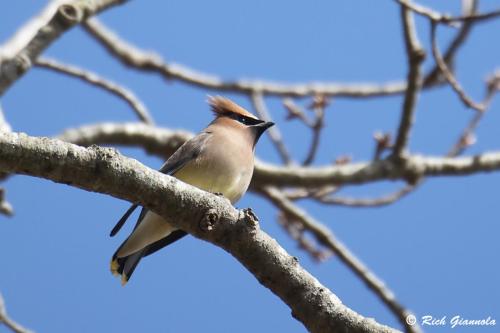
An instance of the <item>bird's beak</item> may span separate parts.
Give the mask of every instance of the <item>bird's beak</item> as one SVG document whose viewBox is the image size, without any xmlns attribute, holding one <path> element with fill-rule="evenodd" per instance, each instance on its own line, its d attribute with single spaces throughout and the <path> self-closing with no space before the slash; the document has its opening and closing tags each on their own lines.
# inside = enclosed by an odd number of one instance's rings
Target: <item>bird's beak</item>
<svg viewBox="0 0 500 333">
<path fill-rule="evenodd" d="M 267 122 L 263 124 L 265 126 L 262 126 L 266 129 L 267 129 L 275 125 L 275 123 L 271 122 Z"/>
<path fill-rule="evenodd" d="M 274 123 L 272 122 L 264 122 L 252 126 L 252 127 L 255 131 L 255 138 L 254 145 L 255 145 L 260 137 L 266 130 L 274 125 Z"/>
<path fill-rule="evenodd" d="M 275 125 L 273 122 L 265 122 L 255 125 L 254 126 L 258 128 L 259 128 L 260 131 L 263 132 L 269 128 Z"/>
</svg>

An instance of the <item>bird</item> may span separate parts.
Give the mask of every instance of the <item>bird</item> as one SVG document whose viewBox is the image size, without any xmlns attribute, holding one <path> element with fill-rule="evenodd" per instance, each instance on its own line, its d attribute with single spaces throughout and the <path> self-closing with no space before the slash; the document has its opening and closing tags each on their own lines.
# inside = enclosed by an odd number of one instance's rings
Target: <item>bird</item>
<svg viewBox="0 0 500 333">
<path fill-rule="evenodd" d="M 194 137 L 186 142 L 168 158 L 159 171 L 208 192 L 224 196 L 234 205 L 247 191 L 253 174 L 255 146 L 263 133 L 275 123 L 260 119 L 229 99 L 219 96 L 209 97 L 208 102 L 215 117 L 209 125 Z M 113 274 L 121 277 L 122 286 L 128 282 L 141 259 L 148 256 L 182 238 L 188 234 L 184 231 L 177 228 L 154 212 L 143 207 L 132 232 L 118 248 L 112 257 L 110 267 Z M 125 213 L 112 230 L 109 236 L 114 237 L 139 205 L 134 203 Z"/>
</svg>

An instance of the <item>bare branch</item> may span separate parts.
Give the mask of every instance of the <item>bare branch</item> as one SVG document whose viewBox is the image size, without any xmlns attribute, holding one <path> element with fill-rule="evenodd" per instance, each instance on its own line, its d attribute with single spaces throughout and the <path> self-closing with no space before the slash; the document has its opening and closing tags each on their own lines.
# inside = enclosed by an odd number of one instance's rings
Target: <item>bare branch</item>
<svg viewBox="0 0 500 333">
<path fill-rule="evenodd" d="M 345 206 L 356 207 L 378 207 L 388 205 L 393 203 L 397 201 L 413 191 L 417 185 L 407 185 L 402 188 L 390 194 L 376 198 L 355 198 L 336 196 L 327 196 L 318 198 L 314 198 L 318 201 L 325 204 Z"/>
<path fill-rule="evenodd" d="M 334 194 L 341 190 L 341 186 L 334 186 L 328 185 L 320 188 L 298 188 L 290 190 L 282 191 L 286 198 L 293 201 L 301 199 L 310 198 L 319 198 Z"/>
<path fill-rule="evenodd" d="M 279 154 L 284 164 L 291 164 L 292 160 L 284 142 L 280 131 L 277 126 L 273 126 L 266 131 L 268 135 Z M 266 121 L 272 121 L 271 117 L 268 111 L 263 97 L 261 93 L 256 91 L 251 94 L 251 99 L 254 109 L 260 118 Z"/>
<path fill-rule="evenodd" d="M 312 134 L 312 138 L 310 147 L 307 155 L 302 165 L 306 166 L 311 164 L 314 160 L 316 156 L 319 146 L 321 133 L 324 125 L 324 120 L 325 110 L 329 103 L 329 101 L 326 96 L 321 95 L 313 96 L 313 102 L 310 107 L 314 111 L 315 115 L 315 119 L 311 126 Z"/>
<path fill-rule="evenodd" d="M 451 157 L 456 156 L 462 154 L 464 150 L 474 144 L 476 140 L 474 133 L 481 120 L 482 120 L 487 111 L 489 106 L 492 101 L 494 96 L 500 89 L 500 71 L 498 71 L 489 78 L 487 84 L 486 95 L 482 103 L 480 104 L 484 106 L 484 111 L 476 111 L 467 125 L 463 130 L 459 138 L 449 151 L 447 155 Z"/>
<path fill-rule="evenodd" d="M 360 184 L 382 180 L 405 180 L 412 184 L 418 182 L 422 177 L 441 176 L 461 176 L 485 172 L 500 171 L 500 152 L 492 152 L 473 156 L 452 158 L 444 157 L 434 157 L 415 155 L 408 156 L 402 163 L 390 160 L 385 160 L 370 162 L 351 163 L 346 165 L 338 165 L 319 167 L 282 167 L 260 162 L 256 166 L 253 182 L 253 186 L 260 186 L 271 185 L 280 187 L 289 186 L 294 187 L 317 188 L 327 185 L 333 185 Z"/>
<path fill-rule="evenodd" d="M 411 11 L 404 6 L 401 6 L 401 14 L 404 33 L 404 38 L 407 56 L 408 68 L 407 80 L 408 84 L 405 94 L 402 113 L 398 131 L 393 150 L 393 156 L 399 158 L 403 156 L 410 136 L 410 131 L 414 121 L 414 116 L 417 100 L 422 83 L 421 72 L 421 64 L 424 59 L 425 54 L 419 43 L 413 18 Z"/>
<path fill-rule="evenodd" d="M 180 130 L 173 131 L 168 129 L 155 127 L 141 123 L 101 123 L 94 125 L 89 125 L 67 130 L 56 138 L 82 146 L 89 146 L 94 144 L 103 145 L 120 145 L 138 147 L 144 149 L 147 153 L 156 155 L 164 159 L 168 158 L 172 154 L 186 141 L 194 136 L 191 132 Z"/>
<path fill-rule="evenodd" d="M 428 19 L 437 24 L 441 23 L 446 24 L 453 26 L 456 26 L 456 23 L 464 21 L 469 22 L 492 19 L 500 16 L 500 9 L 494 10 L 489 12 L 476 14 L 471 14 L 459 16 L 453 16 L 446 14 L 440 13 L 434 10 L 424 6 L 414 3 L 409 0 L 395 0 L 400 4 L 418 14 L 428 18 Z"/>
<path fill-rule="evenodd" d="M 343 305 L 341 301 L 315 278 L 302 268 L 279 244 L 260 229 L 256 217 L 250 210 L 238 211 L 225 199 L 201 190 L 146 167 L 135 160 L 123 157 L 114 150 L 93 146 L 88 149 L 54 139 L 30 137 L 22 134 L 2 132 L 0 136 L 0 170 L 39 177 L 91 191 L 102 193 L 140 204 L 170 221 L 175 221 L 175 226 L 199 238 L 212 243 L 224 249 L 240 261 L 260 282 L 283 300 L 292 310 L 292 315 L 303 323 L 310 332 L 333 332 L 340 331 L 361 332 L 395 332 L 395 330 L 377 323 L 372 319 L 366 319 Z M 200 223 L 210 220 L 214 227 L 209 231 L 200 227 Z"/>
<path fill-rule="evenodd" d="M 300 248 L 307 252 L 314 260 L 319 261 L 323 261 L 331 256 L 331 251 L 326 250 L 318 248 L 319 247 L 306 237 L 306 229 L 301 222 L 287 215 L 282 212 L 279 212 L 277 220 L 278 222 L 288 234 L 290 237 L 296 241 Z"/>
<path fill-rule="evenodd" d="M 14 213 L 12 206 L 5 198 L 5 190 L 4 188 L 0 186 L 0 214 L 3 214 L 7 216 L 12 216 Z"/>
<path fill-rule="evenodd" d="M 146 108 L 143 104 L 130 90 L 102 77 L 95 73 L 88 70 L 84 70 L 72 65 L 64 64 L 53 59 L 40 58 L 36 60 L 35 65 L 41 68 L 49 69 L 81 80 L 94 86 L 101 88 L 122 99 L 128 104 L 142 121 L 148 124 L 154 124 L 154 121 Z"/>
<path fill-rule="evenodd" d="M 500 171 L 500 152 L 491 152 L 473 156 L 452 158 L 410 155 L 402 162 L 395 162 L 390 159 L 376 161 L 331 165 L 314 167 L 284 166 L 273 165 L 256 160 L 253 182 L 252 186 L 259 187 L 270 185 L 281 187 L 323 188 L 327 185 L 333 185 L 360 184 L 383 180 L 407 180 L 414 182 L 426 176 L 460 176 L 485 172 Z M 182 131 L 178 132 L 154 127 L 139 123 L 115 124 L 109 123 L 88 126 L 67 131 L 59 138 L 82 145 L 101 144 L 115 144 L 142 147 L 150 153 L 163 157 L 167 157 L 193 134 Z"/>
<path fill-rule="evenodd" d="M 23 327 L 19 324 L 10 318 L 7 313 L 5 303 L 3 298 L 1 294 L 0 295 L 0 324 L 3 324 L 13 332 L 16 333 L 31 333 L 33 332 Z"/>
<path fill-rule="evenodd" d="M 436 32 L 437 24 L 433 21 L 431 21 L 431 31 L 432 51 L 435 61 L 441 72 L 447 81 L 456 93 L 457 93 L 461 100 L 467 107 L 472 108 L 477 111 L 484 112 L 485 106 L 481 104 L 476 103 L 469 97 L 467 95 L 457 80 L 451 72 L 443 59 L 438 47 L 436 37 Z"/>
<path fill-rule="evenodd" d="M 302 97 L 318 95 L 344 97 L 373 97 L 400 94 L 406 90 L 406 83 L 402 82 L 388 83 L 379 85 L 373 84 L 344 84 L 323 82 L 291 84 L 257 80 L 245 80 L 227 81 L 217 76 L 199 72 L 177 64 L 167 64 L 160 56 L 146 52 L 126 42 L 94 18 L 86 21 L 84 28 L 113 55 L 124 64 L 133 68 L 158 73 L 168 80 L 177 80 L 198 87 L 220 91 L 226 91 L 251 95 L 255 90 L 264 95 L 269 95 Z"/>
<path fill-rule="evenodd" d="M 26 33 L 16 35 L 19 40 L 13 40 L 6 45 L 15 47 L 14 51 L 4 49 L 6 46 L 2 48 L 0 60 L 0 96 L 18 79 L 30 68 L 37 57 L 62 34 L 75 25 L 111 6 L 117 5 L 122 3 L 127 0 L 90 0 L 84 1 L 75 0 L 60 5 L 55 13 L 41 26 L 30 24 L 30 28 L 36 28 L 38 29 L 34 35 Z M 47 9 L 44 14 L 48 11 Z"/>
<path fill-rule="evenodd" d="M 480 112 L 476 111 L 467 125 L 462 132 L 459 138 L 448 152 L 447 156 L 457 156 L 461 154 L 464 150 L 472 145 L 477 141 L 474 135 L 474 132 L 480 121 L 485 113 L 486 112 Z"/>
<path fill-rule="evenodd" d="M 474 26 L 473 21 L 465 21 L 456 35 L 449 45 L 447 49 L 444 54 L 443 58 L 445 62 L 449 67 L 453 67 L 454 58 L 456 54 L 459 49 L 463 44 L 467 38 L 473 26 Z M 423 84 L 424 87 L 430 85 L 439 81 L 442 81 L 439 68 L 436 63 L 434 67 L 425 77 Z M 462 11 L 466 15 L 471 15 L 475 14 L 478 6 L 478 1 L 476 0 L 463 1 Z"/>
<path fill-rule="evenodd" d="M 41 28 L 47 24 L 54 15 L 60 6 L 69 1 L 65 0 L 49 0 L 44 8 L 22 26 L 0 47 L 0 59 L 13 58 L 24 49 L 29 42 L 33 39 Z"/>
<path fill-rule="evenodd" d="M 286 118 L 286 120 L 298 119 L 304 123 L 307 126 L 311 128 L 314 126 L 314 122 L 307 117 L 304 112 L 302 108 L 301 108 L 290 98 L 285 98 L 282 103 L 285 108 L 288 112 L 288 114 Z"/>
<path fill-rule="evenodd" d="M 1 104 L 0 105 L 0 132 L 4 131 L 5 132 L 9 132 L 11 131 L 11 127 L 9 123 L 7 121 L 4 115 L 3 110 Z"/>
<path fill-rule="evenodd" d="M 433 21 L 440 22 L 440 23 L 451 24 L 448 20 L 451 16 L 447 14 L 442 14 L 436 11 L 424 6 L 414 3 L 410 0 L 394 0 L 398 3 L 407 9 L 412 11 L 418 14 L 426 17 Z"/>
<path fill-rule="evenodd" d="M 0 214 L 3 214 L 8 216 L 12 216 L 14 212 L 11 204 L 6 200 L 5 195 L 5 190 L 4 188 L 0 186 Z M 3 132 L 10 132 L 11 130 L 10 124 L 7 121 L 4 116 L 3 111 L 1 104 L 0 105 L 0 133 Z M 0 172 L 0 180 L 2 180 L 7 177 L 7 174 Z"/>
<path fill-rule="evenodd" d="M 373 135 L 373 137 L 376 143 L 373 160 L 380 160 L 384 152 L 389 149 L 393 147 L 392 142 L 391 134 L 389 133 L 383 133 L 379 131 L 376 131 Z"/>
<path fill-rule="evenodd" d="M 315 220 L 304 211 L 289 200 L 277 188 L 271 187 L 266 187 L 261 190 L 275 205 L 285 213 L 293 217 L 301 222 L 307 230 L 311 231 L 319 242 L 338 256 L 340 260 L 360 278 L 367 286 L 371 290 L 384 302 L 398 319 L 408 332 L 420 332 L 418 325 L 413 326 L 406 324 L 406 317 L 412 314 L 409 310 L 405 309 L 397 300 L 393 292 L 370 270 L 341 242 L 322 224 Z"/>
</svg>

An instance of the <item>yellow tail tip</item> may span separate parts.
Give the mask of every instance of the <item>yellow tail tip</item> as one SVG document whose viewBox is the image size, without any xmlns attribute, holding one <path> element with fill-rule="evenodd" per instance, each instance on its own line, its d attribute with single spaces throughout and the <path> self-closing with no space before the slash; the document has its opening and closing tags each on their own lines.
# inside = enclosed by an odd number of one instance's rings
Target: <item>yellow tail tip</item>
<svg viewBox="0 0 500 333">
<path fill-rule="evenodd" d="M 117 276 L 119 275 L 118 271 L 119 265 L 118 261 L 115 259 L 111 261 L 110 265 L 110 269 L 111 273 L 115 276 Z"/>
<path fill-rule="evenodd" d="M 122 274 L 121 279 L 121 283 L 122 287 L 126 285 L 128 281 L 128 279 L 125 274 Z"/>
</svg>

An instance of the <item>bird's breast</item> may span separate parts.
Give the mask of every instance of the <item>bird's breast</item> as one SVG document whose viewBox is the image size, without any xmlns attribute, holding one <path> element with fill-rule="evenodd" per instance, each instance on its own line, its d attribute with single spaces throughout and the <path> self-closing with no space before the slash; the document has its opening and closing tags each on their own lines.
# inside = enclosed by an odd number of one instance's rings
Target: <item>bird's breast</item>
<svg viewBox="0 0 500 333">
<path fill-rule="evenodd" d="M 202 155 L 176 172 L 174 176 L 182 181 L 206 191 L 213 193 L 221 193 L 233 203 L 240 199 L 242 195 L 246 192 L 251 180 L 253 172 L 253 152 L 233 151 L 229 148 L 228 150 L 219 149 L 208 154 Z"/>
</svg>

